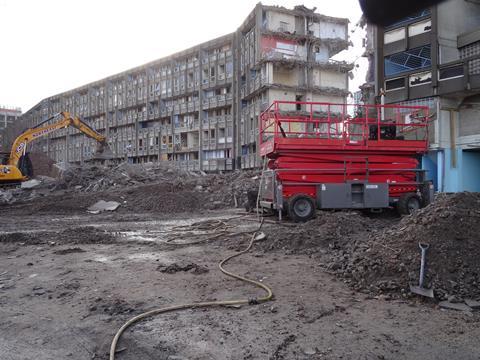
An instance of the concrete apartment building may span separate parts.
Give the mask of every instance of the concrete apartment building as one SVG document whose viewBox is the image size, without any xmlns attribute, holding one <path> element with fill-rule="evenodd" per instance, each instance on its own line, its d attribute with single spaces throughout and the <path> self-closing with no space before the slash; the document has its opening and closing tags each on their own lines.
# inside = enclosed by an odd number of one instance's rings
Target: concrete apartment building
<svg viewBox="0 0 480 360">
<path fill-rule="evenodd" d="M 22 115 L 21 109 L 17 107 L 13 107 L 3 106 L 0 105 L 0 151 L 3 147 L 4 137 L 4 133 L 9 126 L 16 122 L 18 118 Z"/>
<path fill-rule="evenodd" d="M 309 101 L 344 103 L 348 92 L 348 71 L 352 69 L 352 64 L 332 61 L 331 57 L 348 47 L 348 19 L 324 16 L 302 6 L 289 9 L 259 3 L 235 32 L 172 55 L 43 100 L 23 115 L 22 120 L 30 127 L 61 111 L 67 111 L 80 116 L 108 138 L 111 146 L 118 159 L 127 159 L 131 162 L 162 161 L 174 161 L 188 168 L 209 171 L 256 167 L 261 165 L 257 153 L 258 115 L 274 100 Z M 45 141 L 39 142 L 37 146 L 56 161 L 78 162 L 87 158 L 95 150 L 95 144 L 73 129 L 64 129 L 49 135 Z"/>
<path fill-rule="evenodd" d="M 436 6 L 424 10 L 385 28 L 378 28 L 370 34 L 370 44 L 374 49 L 375 66 L 372 75 L 376 96 L 384 90 L 386 103 L 399 103 L 407 105 L 429 105 L 432 118 L 430 133 L 430 153 L 423 158 L 423 167 L 428 170 L 437 190 L 446 192 L 469 191 L 480 191 L 480 2 L 472 0 L 449 0 Z M 366 55 L 373 53 L 369 48 Z"/>
</svg>

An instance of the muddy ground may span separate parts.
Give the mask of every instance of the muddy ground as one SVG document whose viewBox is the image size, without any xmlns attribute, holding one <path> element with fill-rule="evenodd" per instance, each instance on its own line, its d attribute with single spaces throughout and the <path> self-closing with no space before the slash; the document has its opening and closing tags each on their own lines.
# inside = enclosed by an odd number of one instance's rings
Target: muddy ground
<svg viewBox="0 0 480 360">
<path fill-rule="evenodd" d="M 261 290 L 222 275 L 217 266 L 220 260 L 244 248 L 249 240 L 249 235 L 231 235 L 255 230 L 258 226 L 255 215 L 246 215 L 239 209 L 205 210 L 201 205 L 183 213 L 163 211 L 157 206 L 155 211 L 133 212 L 124 206 L 115 212 L 90 215 L 84 209 L 94 200 L 91 195 L 76 195 L 71 206 L 54 207 L 69 194 L 0 206 L 0 359 L 10 360 L 31 359 L 108 359 L 108 350 L 114 334 L 125 321 L 137 314 L 160 307 L 199 301 L 258 297 L 263 295 Z M 265 304 L 179 311 L 146 319 L 126 331 L 119 343 L 116 360 L 153 359 L 157 360 L 214 359 L 480 359 L 480 311 L 456 311 L 439 308 L 438 300 L 425 300 L 399 291 L 373 291 L 369 287 L 353 286 L 349 270 L 352 261 L 350 244 L 403 228 L 412 222 L 390 214 L 370 217 L 355 212 L 322 213 L 309 225 L 277 224 L 269 217 L 262 227 L 268 239 L 255 244 L 251 252 L 233 260 L 226 267 L 230 270 L 267 284 L 274 290 L 274 300 Z M 208 241 L 213 229 L 188 225 L 207 221 L 226 233 Z M 418 259 L 414 258 L 407 266 L 418 267 Z"/>
</svg>

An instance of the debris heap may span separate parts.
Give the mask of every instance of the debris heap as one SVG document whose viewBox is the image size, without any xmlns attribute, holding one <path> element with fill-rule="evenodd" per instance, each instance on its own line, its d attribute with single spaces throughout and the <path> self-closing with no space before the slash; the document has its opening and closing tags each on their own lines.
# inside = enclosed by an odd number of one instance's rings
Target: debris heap
<svg viewBox="0 0 480 360">
<path fill-rule="evenodd" d="M 430 245 L 427 255 L 426 285 L 433 288 L 437 298 L 444 299 L 454 296 L 461 298 L 480 298 L 480 211 L 480 193 L 458 193 L 456 194 L 440 194 L 435 202 L 411 215 L 403 218 L 396 224 L 373 233 L 365 240 L 360 238 L 346 246 L 345 254 L 335 256 L 334 262 L 341 264 L 337 272 L 355 288 L 372 292 L 393 292 L 408 293 L 408 283 L 418 283 L 420 260 L 419 241 Z"/>
<path fill-rule="evenodd" d="M 412 215 L 398 218 L 391 214 L 367 216 L 355 211 L 319 212 L 316 218 L 305 224 L 269 228 L 268 233 L 268 240 L 262 244 L 264 250 L 282 250 L 287 253 L 304 253 L 317 256 L 324 268 L 342 279 L 353 288 L 373 295 L 384 294 L 388 296 L 409 296 L 409 284 L 418 284 L 420 261 L 419 241 L 430 245 L 427 255 L 426 286 L 433 287 L 436 298 L 441 300 L 451 298 L 480 298 L 480 217 L 480 194 L 476 193 L 438 194 L 436 201 Z"/>
<path fill-rule="evenodd" d="M 185 171 L 166 163 L 129 164 L 123 163 L 113 167 L 89 164 L 73 165 L 60 171 L 57 179 L 40 176 L 28 188 L 13 188 L 0 190 L 0 204 L 35 202 L 29 207 L 29 211 L 44 212 L 53 212 L 57 211 L 70 212 L 85 210 L 99 200 L 120 202 L 124 211 L 172 213 L 186 212 L 235 206 L 240 208 L 247 201 L 247 191 L 258 189 L 259 181 L 258 171 L 239 171 L 222 174 L 207 174 L 201 171 Z"/>
</svg>

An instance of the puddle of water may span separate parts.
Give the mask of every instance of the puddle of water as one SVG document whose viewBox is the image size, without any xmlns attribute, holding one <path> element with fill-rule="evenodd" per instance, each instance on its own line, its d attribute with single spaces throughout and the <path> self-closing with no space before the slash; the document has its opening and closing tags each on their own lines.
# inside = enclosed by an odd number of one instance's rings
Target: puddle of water
<svg viewBox="0 0 480 360">
<path fill-rule="evenodd" d="M 150 261 L 150 262 L 158 260 L 161 264 L 171 264 L 176 260 L 172 256 L 162 253 L 134 253 L 127 256 L 126 260 L 143 262 L 144 261 Z M 117 260 L 121 262 L 125 260 L 125 258 L 112 257 L 108 256 L 100 255 L 96 255 L 91 259 L 96 262 L 107 263 L 117 262 Z"/>
<path fill-rule="evenodd" d="M 161 253 L 134 253 L 136 254 L 132 254 L 127 257 L 128 260 L 149 261 L 157 261 L 157 260 L 163 264 L 169 264 L 174 262 L 174 260 L 171 256 Z"/>
<path fill-rule="evenodd" d="M 162 233 L 162 231 L 167 231 L 171 228 L 177 226 L 182 226 L 189 225 L 196 222 L 200 222 L 208 220 L 212 220 L 223 219 L 227 217 L 224 215 L 214 216 L 194 217 L 187 219 L 156 220 L 152 220 L 131 222 L 106 222 L 90 223 L 87 225 L 94 227 L 101 228 L 107 230 L 114 228 L 129 228 L 129 230 L 123 231 L 126 233 L 131 232 L 135 232 L 139 233 L 146 232 L 155 233 L 153 232 Z M 148 231 L 148 229 L 152 229 L 156 229 Z"/>
<path fill-rule="evenodd" d="M 92 260 L 97 262 L 106 263 L 110 262 L 113 260 L 110 258 L 105 256 L 101 256 L 97 255 L 92 258 Z"/>
<path fill-rule="evenodd" d="M 137 230 L 133 230 L 135 231 L 123 231 L 117 232 L 120 236 L 128 240 L 141 241 L 151 242 L 164 241 L 162 238 L 163 233 L 159 231 Z"/>
<path fill-rule="evenodd" d="M 79 215 L 75 216 L 70 216 L 54 217 L 49 219 L 49 221 L 56 222 L 60 222 L 68 220 L 81 220 L 82 218 L 82 216 L 78 216 Z"/>
</svg>

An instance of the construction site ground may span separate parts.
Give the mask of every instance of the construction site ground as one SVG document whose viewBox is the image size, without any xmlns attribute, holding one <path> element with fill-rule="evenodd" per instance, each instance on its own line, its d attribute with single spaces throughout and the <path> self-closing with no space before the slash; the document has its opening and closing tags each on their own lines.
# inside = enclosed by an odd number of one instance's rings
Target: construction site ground
<svg viewBox="0 0 480 360">
<path fill-rule="evenodd" d="M 435 265 L 441 254 L 432 253 L 432 266 L 436 274 L 429 273 L 429 283 L 440 289 L 436 300 L 422 299 L 406 292 L 412 270 L 419 267 L 416 239 L 400 255 L 394 245 L 384 241 L 380 247 L 386 251 L 361 267 L 350 269 L 360 262 L 359 249 L 389 232 L 394 240 L 398 229 L 407 234 L 433 211 L 426 208 L 424 214 L 402 218 L 389 214 L 366 216 L 358 212 L 322 212 L 309 224 L 277 223 L 273 217 L 267 217 L 261 229 L 267 238 L 254 244 L 252 250 L 226 265 L 229 270 L 269 285 L 274 291 L 274 301 L 237 307 L 196 308 L 155 316 L 135 324 L 124 333 L 118 345 L 116 359 L 154 359 L 159 360 L 220 359 L 480 359 L 480 310 L 458 311 L 441 308 L 438 301 L 453 297 L 478 299 L 478 273 L 466 255 L 462 269 L 467 284 L 447 278 Z M 217 204 L 212 210 L 201 204 L 179 209 L 137 205 L 129 207 L 129 195 L 148 190 L 153 198 L 155 184 L 134 184 L 124 188 L 115 187 L 91 193 L 64 187 L 60 190 L 50 184 L 48 194 L 15 195 L 21 200 L 0 205 L 0 359 L 107 359 L 111 340 L 121 325 L 133 316 L 159 307 L 202 301 L 258 297 L 264 295 L 260 289 L 222 275 L 217 264 L 224 258 L 245 248 L 251 238 L 248 233 L 258 228 L 257 217 L 242 210 L 239 199 Z M 172 197 L 187 198 L 185 191 L 198 191 L 196 201 L 205 201 L 210 194 L 204 190 L 218 185 L 219 179 L 203 176 L 203 191 L 197 181 L 182 188 L 160 187 Z M 100 199 L 121 201 L 117 211 L 92 214 L 85 212 L 88 206 Z M 469 203 L 469 214 L 461 216 L 469 225 L 450 224 L 460 232 L 464 226 L 475 232 L 480 212 Z M 479 241 L 468 233 L 456 239 L 468 248 L 469 241 Z M 448 209 L 448 200 L 439 199 L 443 209 L 458 214 L 463 209 Z M 391 271 L 381 277 L 374 270 L 375 264 Z M 434 219 L 431 224 L 419 224 L 432 232 L 439 222 Z M 377 247 L 368 245 L 365 254 L 376 253 Z M 467 199 L 479 204 L 479 197 L 467 195 Z M 412 257 L 411 264 L 405 261 L 403 253 Z M 224 183 L 232 195 L 230 180 Z M 453 219 L 441 213 L 440 219 Z"/>
</svg>

